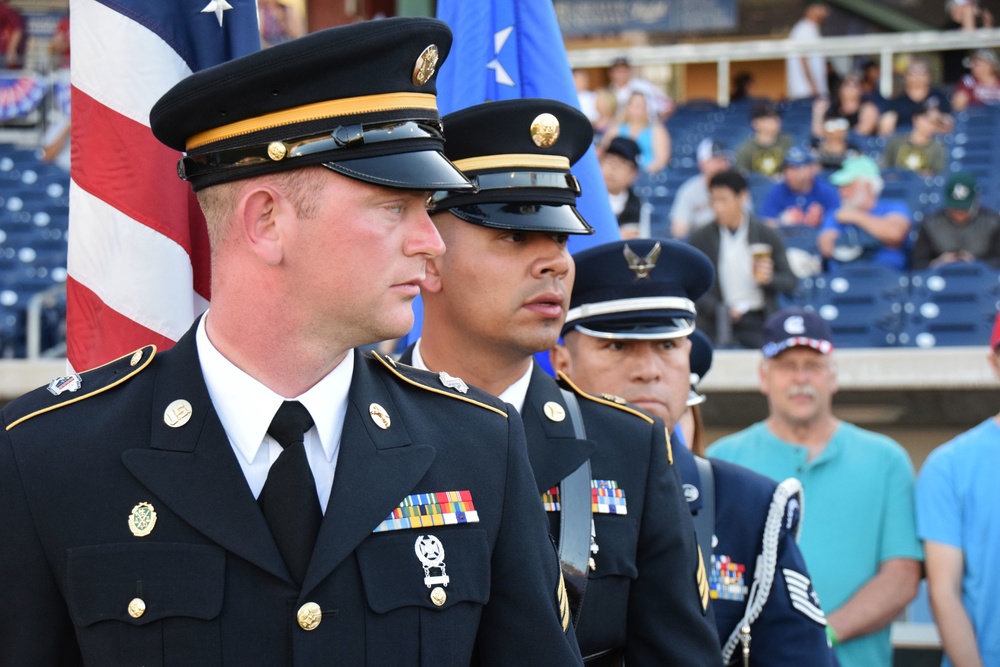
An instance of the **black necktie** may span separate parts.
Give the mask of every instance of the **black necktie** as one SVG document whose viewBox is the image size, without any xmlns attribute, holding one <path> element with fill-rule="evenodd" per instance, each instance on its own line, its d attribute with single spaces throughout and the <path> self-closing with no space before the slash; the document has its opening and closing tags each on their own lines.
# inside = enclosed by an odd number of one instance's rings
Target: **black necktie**
<svg viewBox="0 0 1000 667">
<path fill-rule="evenodd" d="M 306 408 L 298 401 L 285 401 L 277 411 L 267 432 L 280 444 L 283 450 L 271 467 L 258 501 L 280 552 L 294 579 L 301 586 L 313 551 L 322 516 L 314 479 L 307 458 L 304 443 L 304 434 L 313 426 L 313 420 Z"/>
</svg>

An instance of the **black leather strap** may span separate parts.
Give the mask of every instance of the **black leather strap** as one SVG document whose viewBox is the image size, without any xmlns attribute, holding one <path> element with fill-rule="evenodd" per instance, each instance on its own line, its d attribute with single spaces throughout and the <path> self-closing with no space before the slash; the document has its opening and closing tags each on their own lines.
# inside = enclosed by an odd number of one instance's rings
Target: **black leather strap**
<svg viewBox="0 0 1000 667">
<path fill-rule="evenodd" d="M 715 502 L 714 475 L 710 460 L 699 456 L 694 457 L 701 484 L 702 507 L 693 518 L 698 541 L 706 567 L 710 567 L 713 552 L 712 543 L 714 535 L 715 519 Z"/>
<path fill-rule="evenodd" d="M 590 463 L 588 459 L 560 482 L 560 529 L 559 554 L 574 624 L 578 623 L 587 583 L 593 522 Z M 565 389 L 561 389 L 576 437 L 585 441 L 586 435 L 582 415 L 575 395 Z"/>
</svg>

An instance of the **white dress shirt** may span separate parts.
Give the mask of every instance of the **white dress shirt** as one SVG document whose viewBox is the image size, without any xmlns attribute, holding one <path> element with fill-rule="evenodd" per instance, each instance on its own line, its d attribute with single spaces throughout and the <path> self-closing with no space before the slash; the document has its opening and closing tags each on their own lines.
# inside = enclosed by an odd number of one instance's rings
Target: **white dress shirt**
<svg viewBox="0 0 1000 667">
<path fill-rule="evenodd" d="M 534 363 L 533 359 L 526 373 L 498 396 L 499 399 L 514 406 L 518 413 L 522 412 L 533 368 Z M 418 339 L 414 346 L 412 357 L 412 366 L 419 369 L 431 371 L 426 365 L 420 353 L 420 339 Z"/>
<path fill-rule="evenodd" d="M 721 293 L 727 306 L 743 313 L 756 310 L 761 310 L 764 306 L 764 292 L 753 276 L 753 260 L 749 249 L 748 234 L 748 221 L 745 216 L 736 231 L 732 232 L 720 224 L 720 241 L 718 263 L 718 277 Z"/>
<path fill-rule="evenodd" d="M 354 349 L 325 377 L 300 396 L 286 398 L 277 394 L 226 359 L 210 341 L 206 329 L 207 312 L 200 322 L 196 334 L 196 342 L 202 372 L 214 407 L 229 438 L 230 443 L 255 499 L 261 494 L 270 466 L 283 451 L 279 443 L 266 434 L 271 421 L 284 400 L 297 400 L 307 408 L 315 425 L 306 432 L 304 443 L 308 461 L 315 481 L 320 506 L 324 513 L 330 496 L 339 452 L 354 364 Z"/>
</svg>

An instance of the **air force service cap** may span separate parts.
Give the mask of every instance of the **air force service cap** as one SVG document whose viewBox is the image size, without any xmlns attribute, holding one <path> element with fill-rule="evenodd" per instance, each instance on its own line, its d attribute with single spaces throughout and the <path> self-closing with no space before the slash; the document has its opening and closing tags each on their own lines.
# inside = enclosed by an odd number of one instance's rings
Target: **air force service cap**
<svg viewBox="0 0 1000 667">
<path fill-rule="evenodd" d="M 576 210 L 575 203 L 581 192 L 579 183 L 569 170 L 592 145 L 593 129 L 587 117 L 575 108 L 553 100 L 525 98 L 485 103 L 454 112 L 443 118 L 446 135 L 445 154 L 478 188 L 473 192 L 439 192 L 432 199 L 435 212 L 446 211 L 467 222 L 486 227 L 551 233 L 592 234 L 594 230 Z"/>
<path fill-rule="evenodd" d="M 431 191 L 473 188 L 443 155 L 443 136 L 436 100 L 436 74 L 453 42 L 446 23 L 426 18 L 393 18 L 326 29 L 198 72 L 175 84 L 153 107 L 149 116 L 153 134 L 164 144 L 186 154 L 177 166 L 180 177 L 190 182 L 195 191 L 216 184 L 319 164 L 348 177 L 384 187 Z"/>
<path fill-rule="evenodd" d="M 566 321 L 562 330 L 563 335 L 574 329 L 591 336 L 609 339 L 664 339 L 689 335 L 695 329 L 695 303 L 714 283 L 714 269 L 706 254 L 683 242 L 654 238 L 612 242 L 592 247 L 575 254 L 576 277 Z"/>
</svg>

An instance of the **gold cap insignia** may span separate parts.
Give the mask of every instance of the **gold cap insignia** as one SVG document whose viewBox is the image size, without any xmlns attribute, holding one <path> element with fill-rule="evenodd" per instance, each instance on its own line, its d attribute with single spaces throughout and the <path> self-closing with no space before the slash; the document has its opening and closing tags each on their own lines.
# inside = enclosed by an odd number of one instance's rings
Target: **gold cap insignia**
<svg viewBox="0 0 1000 667">
<path fill-rule="evenodd" d="M 389 428 L 391 423 L 389 415 L 383 407 L 376 403 L 372 403 L 369 408 L 369 413 L 374 423 L 384 430 Z"/>
<path fill-rule="evenodd" d="M 142 357 L 142 350 L 137 350 L 132 356 L 130 360 L 130 366 L 133 367 L 137 365 L 141 361 Z"/>
<path fill-rule="evenodd" d="M 641 257 L 634 252 L 627 244 L 624 245 L 623 254 L 628 264 L 628 268 L 636 274 L 636 280 L 645 279 L 649 279 L 649 274 L 655 267 L 657 261 L 661 253 L 661 245 L 658 241 L 645 257 Z"/>
<path fill-rule="evenodd" d="M 412 81 L 414 85 L 421 86 L 428 82 L 435 72 L 439 57 L 438 47 L 434 43 L 425 48 L 416 60 L 412 77 Z"/>
<path fill-rule="evenodd" d="M 164 413 L 164 421 L 170 428 L 178 428 L 188 423 L 193 413 L 192 405 L 184 399 L 178 399 L 169 404 Z"/>
<path fill-rule="evenodd" d="M 137 597 L 130 601 L 127 608 L 128 614 L 133 618 L 140 618 L 145 613 L 146 607 L 145 601 Z"/>
<path fill-rule="evenodd" d="M 311 631 L 317 628 L 321 622 L 322 618 L 322 612 L 320 606 L 314 602 L 307 602 L 298 609 L 296 616 L 297 623 L 304 631 Z"/>
<path fill-rule="evenodd" d="M 564 420 L 566 416 L 565 409 L 559 403 L 552 401 L 544 403 L 543 410 L 546 417 L 555 422 L 560 422 Z"/>
<path fill-rule="evenodd" d="M 273 161 L 281 161 L 287 154 L 287 148 L 282 142 L 274 141 L 269 144 L 267 149 L 268 157 Z"/>
<path fill-rule="evenodd" d="M 560 131 L 560 125 L 558 119 L 553 115 L 549 113 L 544 113 L 537 116 L 531 124 L 530 128 L 532 141 L 538 146 L 542 148 L 549 148 L 555 144 L 558 139 Z"/>
<path fill-rule="evenodd" d="M 149 535 L 153 529 L 156 523 L 157 515 L 152 505 L 147 502 L 141 502 L 132 508 L 128 521 L 129 528 L 133 535 L 137 537 L 143 537 Z"/>
</svg>

